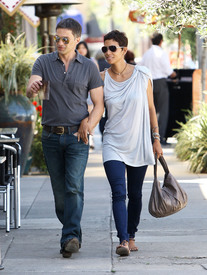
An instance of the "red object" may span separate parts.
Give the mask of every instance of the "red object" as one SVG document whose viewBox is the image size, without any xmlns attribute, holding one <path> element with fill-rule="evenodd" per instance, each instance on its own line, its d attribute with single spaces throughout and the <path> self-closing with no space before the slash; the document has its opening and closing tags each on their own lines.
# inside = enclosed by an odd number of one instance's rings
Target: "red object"
<svg viewBox="0 0 207 275">
<path fill-rule="evenodd" d="M 140 13 L 140 11 L 138 10 L 131 10 L 129 13 L 129 19 L 133 22 L 139 23 L 141 24 L 145 24 L 145 20 L 144 20 L 146 13 Z M 157 23 L 156 19 L 156 15 L 154 15 L 153 17 L 152 15 L 151 22 L 148 24 L 155 24 Z"/>
<path fill-rule="evenodd" d="M 36 110 L 40 112 L 42 111 L 42 106 L 40 104 L 37 108 L 36 106 Z"/>
<path fill-rule="evenodd" d="M 84 41 L 87 43 L 103 43 L 104 39 L 103 41 L 103 36 L 99 37 L 87 37 Z"/>
</svg>

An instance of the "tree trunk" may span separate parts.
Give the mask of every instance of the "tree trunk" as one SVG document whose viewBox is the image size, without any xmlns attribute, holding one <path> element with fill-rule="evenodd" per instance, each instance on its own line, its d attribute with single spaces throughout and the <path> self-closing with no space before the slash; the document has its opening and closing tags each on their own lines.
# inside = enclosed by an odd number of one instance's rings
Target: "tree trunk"
<svg viewBox="0 0 207 275">
<path fill-rule="evenodd" d="M 202 74 L 201 75 L 201 85 L 202 89 L 201 94 L 202 92 L 200 99 L 201 97 L 202 101 L 205 101 L 205 93 L 204 93 L 206 85 L 205 86 L 206 82 L 206 69 L 207 49 L 206 45 L 207 41 L 207 39 L 205 39 L 203 45 L 202 50 L 201 67 Z"/>
</svg>

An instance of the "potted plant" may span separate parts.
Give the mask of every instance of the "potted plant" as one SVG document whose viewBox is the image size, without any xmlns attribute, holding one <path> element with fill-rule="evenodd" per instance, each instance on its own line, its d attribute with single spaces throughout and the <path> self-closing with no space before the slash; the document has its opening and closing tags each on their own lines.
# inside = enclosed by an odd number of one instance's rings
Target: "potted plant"
<svg viewBox="0 0 207 275">
<path fill-rule="evenodd" d="M 0 128 L 7 128 L 16 127 L 18 128 L 16 136 L 20 138 L 20 144 L 22 147 L 22 156 L 21 161 L 22 167 L 22 173 L 24 170 L 25 164 L 29 153 L 33 137 L 33 132 L 35 127 L 36 113 L 35 107 L 32 103 L 26 96 L 26 89 L 27 83 L 31 74 L 32 67 L 37 56 L 37 47 L 33 45 L 29 47 L 25 47 L 25 34 L 23 33 L 16 38 L 9 33 L 6 38 L 5 43 L 1 42 L 0 47 Z"/>
</svg>

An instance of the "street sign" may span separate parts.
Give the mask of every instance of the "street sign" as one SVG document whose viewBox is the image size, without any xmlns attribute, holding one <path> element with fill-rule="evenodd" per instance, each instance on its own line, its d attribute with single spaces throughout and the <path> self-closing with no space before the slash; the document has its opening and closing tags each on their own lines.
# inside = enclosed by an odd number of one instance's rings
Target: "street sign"
<svg viewBox="0 0 207 275">
<path fill-rule="evenodd" d="M 17 10 L 25 1 L 26 0 L 0 0 L 0 8 L 2 8 L 8 15 L 12 16 Z"/>
</svg>

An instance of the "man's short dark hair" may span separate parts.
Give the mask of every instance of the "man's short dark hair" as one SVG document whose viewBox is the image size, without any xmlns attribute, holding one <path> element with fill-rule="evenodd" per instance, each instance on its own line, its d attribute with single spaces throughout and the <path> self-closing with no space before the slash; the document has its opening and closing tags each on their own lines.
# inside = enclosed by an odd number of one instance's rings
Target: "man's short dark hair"
<svg viewBox="0 0 207 275">
<path fill-rule="evenodd" d="M 59 28 L 71 30 L 73 35 L 74 35 L 75 38 L 80 37 L 81 37 L 82 29 L 82 28 L 78 21 L 75 20 L 71 18 L 67 18 L 62 20 L 57 24 L 56 29 L 57 30 Z"/>
<path fill-rule="evenodd" d="M 163 35 L 159 33 L 154 33 L 151 39 L 152 40 L 152 44 L 155 45 L 159 45 L 160 43 L 163 39 Z"/>
<path fill-rule="evenodd" d="M 128 38 L 127 38 L 125 33 L 123 32 L 119 32 L 118 30 L 114 30 L 108 33 L 104 36 L 104 41 L 109 40 L 113 40 L 117 42 L 118 42 L 119 46 L 126 47 L 128 46 Z"/>
</svg>

